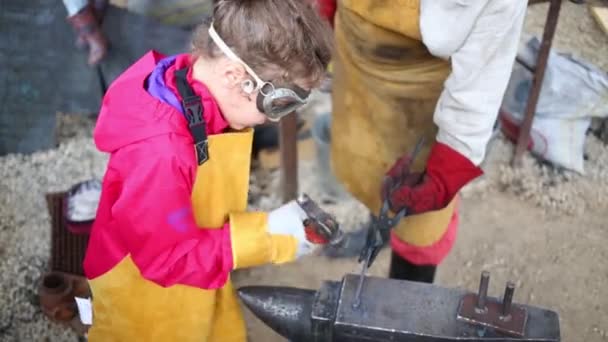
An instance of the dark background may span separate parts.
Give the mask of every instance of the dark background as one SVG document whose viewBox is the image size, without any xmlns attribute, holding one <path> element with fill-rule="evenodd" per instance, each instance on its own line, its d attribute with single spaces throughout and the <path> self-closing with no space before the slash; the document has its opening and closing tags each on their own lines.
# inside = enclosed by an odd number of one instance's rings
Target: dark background
<svg viewBox="0 0 608 342">
<path fill-rule="evenodd" d="M 104 90 L 121 72 L 152 48 L 166 55 L 187 51 L 190 33 L 182 28 L 165 25 L 150 18 L 129 12 L 121 8 L 110 6 L 103 22 L 103 30 L 111 44 L 109 54 L 98 67 L 89 67 L 86 62 L 88 51 L 75 48 L 75 35 L 71 27 L 66 21 L 67 12 L 61 0 L 2 0 L 0 7 L 0 112 L 0 155 L 11 153 L 26 153 L 56 147 L 55 132 L 57 112 L 84 115 L 97 114 Z"/>
</svg>

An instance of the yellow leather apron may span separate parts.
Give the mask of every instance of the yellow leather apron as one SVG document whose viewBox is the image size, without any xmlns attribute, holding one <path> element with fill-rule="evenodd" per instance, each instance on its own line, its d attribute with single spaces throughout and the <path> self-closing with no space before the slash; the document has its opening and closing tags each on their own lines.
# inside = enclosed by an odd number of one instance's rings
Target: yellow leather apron
<svg viewBox="0 0 608 342">
<path fill-rule="evenodd" d="M 332 151 L 332 167 L 337 177 L 353 195 L 376 214 L 381 206 L 380 189 L 384 175 L 397 159 L 406 153 L 410 153 L 419 137 L 424 135 L 427 141 L 412 170 L 422 171 L 438 129 L 433 122 L 433 113 L 444 83 L 450 71 L 450 63 L 431 55 L 421 41 L 419 25 L 419 0 L 384 1 L 370 0 L 338 0 L 338 7 L 335 22 L 335 37 L 336 51 L 333 67 Z M 426 247 L 440 240 L 445 232 L 454 210 L 454 201 L 444 209 L 404 218 L 395 229 L 397 236 L 405 242 L 415 246 Z"/>
<path fill-rule="evenodd" d="M 93 324 L 89 332 L 89 340 L 106 342 L 119 341 L 129 342 L 134 341 L 166 342 L 177 341 L 242 342 L 246 341 L 246 328 L 239 305 L 230 280 L 219 290 L 204 290 L 193 287 L 178 285 L 164 288 L 142 278 L 131 258 L 127 257 L 106 274 L 89 282 L 92 290 L 94 311 Z M 208 136 L 210 159 L 198 167 L 192 197 L 195 218 L 198 225 L 204 227 L 222 227 L 230 213 L 246 211 L 247 202 L 250 164 L 250 151 L 254 132 L 249 129 L 241 131 Z"/>
</svg>

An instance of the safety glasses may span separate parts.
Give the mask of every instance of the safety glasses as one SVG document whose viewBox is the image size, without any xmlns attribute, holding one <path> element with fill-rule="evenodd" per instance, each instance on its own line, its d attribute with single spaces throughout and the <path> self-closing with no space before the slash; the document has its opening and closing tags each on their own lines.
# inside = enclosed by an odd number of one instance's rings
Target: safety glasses
<svg viewBox="0 0 608 342">
<path fill-rule="evenodd" d="M 264 81 L 244 62 L 233 52 L 219 36 L 211 23 L 208 31 L 211 38 L 224 54 L 230 59 L 243 65 L 248 74 L 254 79 L 255 84 L 246 84 L 244 91 L 250 94 L 259 91 L 257 96 L 256 103 L 258 110 L 265 115 L 272 121 L 278 121 L 283 117 L 291 113 L 305 105 L 311 93 L 294 84 L 287 85 L 285 84 L 274 84 L 268 81 Z"/>
</svg>

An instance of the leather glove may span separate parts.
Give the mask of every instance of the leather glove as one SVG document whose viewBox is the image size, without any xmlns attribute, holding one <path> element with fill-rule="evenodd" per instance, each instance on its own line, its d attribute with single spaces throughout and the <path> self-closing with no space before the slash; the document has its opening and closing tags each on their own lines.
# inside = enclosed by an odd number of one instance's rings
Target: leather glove
<svg viewBox="0 0 608 342">
<path fill-rule="evenodd" d="M 314 0 L 315 5 L 317 6 L 317 10 L 320 16 L 324 19 L 328 21 L 333 29 L 334 23 L 334 19 L 337 7 L 337 0 Z"/>
<path fill-rule="evenodd" d="M 315 245 L 307 240 L 303 221 L 307 218 L 306 214 L 296 201 L 291 201 L 286 204 L 270 212 L 268 216 L 268 230 L 270 234 L 286 235 L 290 235 L 296 238 L 298 242 L 298 247 L 296 253 L 296 258 L 313 253 L 319 245 Z"/>
<path fill-rule="evenodd" d="M 407 156 L 399 159 L 388 172 L 382 186 L 382 192 L 383 198 L 387 198 L 392 211 L 397 212 L 404 208 L 408 208 L 408 215 L 417 214 L 440 209 L 446 207 L 462 187 L 474 179 L 483 174 L 483 170 L 476 166 L 467 158 L 447 145 L 437 142 L 432 147 L 427 163 L 425 173 L 407 173 L 412 160 Z"/>
</svg>

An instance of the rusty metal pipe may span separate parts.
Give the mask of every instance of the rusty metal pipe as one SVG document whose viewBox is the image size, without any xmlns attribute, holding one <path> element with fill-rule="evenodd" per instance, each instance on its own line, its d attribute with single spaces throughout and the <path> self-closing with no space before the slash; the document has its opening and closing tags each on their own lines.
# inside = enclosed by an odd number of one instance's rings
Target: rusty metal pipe
<svg viewBox="0 0 608 342">
<path fill-rule="evenodd" d="M 527 102 L 524 119 L 520 129 L 519 135 L 512 163 L 513 167 L 521 165 L 521 161 L 523 154 L 529 143 L 531 129 L 544 77 L 550 50 L 557 26 L 562 0 L 551 0 L 543 34 L 542 40 L 533 77 L 532 85 Z"/>
<path fill-rule="evenodd" d="M 515 285 L 513 282 L 508 282 L 506 286 L 503 298 L 502 307 L 502 315 L 503 319 L 508 319 L 510 315 L 513 297 L 514 293 Z"/>
<path fill-rule="evenodd" d="M 296 113 L 292 113 L 281 120 L 279 124 L 279 139 L 280 149 L 281 171 L 280 181 L 282 192 L 282 198 L 283 202 L 288 202 L 297 198 L 298 186 L 298 173 L 297 128 L 297 118 Z"/>
</svg>

